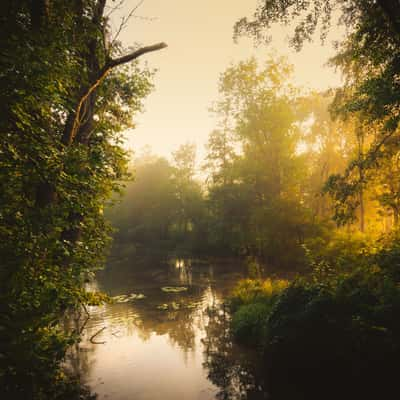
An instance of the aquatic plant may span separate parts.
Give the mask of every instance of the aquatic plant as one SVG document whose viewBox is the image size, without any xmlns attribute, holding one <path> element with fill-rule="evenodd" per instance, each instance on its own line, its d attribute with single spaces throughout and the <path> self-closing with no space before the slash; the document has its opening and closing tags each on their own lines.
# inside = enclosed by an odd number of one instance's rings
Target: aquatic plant
<svg viewBox="0 0 400 400">
<path fill-rule="evenodd" d="M 189 289 L 186 287 L 163 287 L 160 289 L 164 292 L 169 293 L 179 293 L 187 291 Z"/>
<path fill-rule="evenodd" d="M 126 303 L 132 301 L 145 299 L 145 295 L 144 294 L 140 294 L 130 293 L 132 294 L 120 295 L 112 297 L 112 301 L 116 303 Z"/>
</svg>

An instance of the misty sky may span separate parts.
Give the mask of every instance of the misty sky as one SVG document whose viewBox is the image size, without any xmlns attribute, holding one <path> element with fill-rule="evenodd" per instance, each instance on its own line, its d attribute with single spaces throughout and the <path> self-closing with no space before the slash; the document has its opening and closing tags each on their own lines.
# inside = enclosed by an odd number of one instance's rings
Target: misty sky
<svg viewBox="0 0 400 400">
<path fill-rule="evenodd" d="M 150 67 L 158 69 L 155 79 L 155 89 L 145 102 L 145 114 L 136 117 L 137 129 L 127 132 L 127 145 L 138 153 L 144 145 L 150 145 L 155 153 L 167 156 L 181 144 L 189 141 L 197 144 L 200 159 L 204 154 L 204 147 L 208 134 L 215 126 L 215 120 L 208 110 L 217 97 L 218 77 L 230 63 L 248 58 L 253 55 L 262 61 L 272 51 L 279 55 L 286 55 L 295 67 L 295 82 L 302 86 L 319 89 L 327 88 L 339 84 L 339 77 L 332 68 L 323 67 L 333 52 L 331 45 L 321 46 L 318 39 L 314 45 L 306 45 L 301 53 L 296 53 L 288 47 L 287 37 L 292 29 L 276 27 L 273 31 L 273 42 L 268 46 L 262 46 L 256 49 L 250 40 L 244 39 L 237 44 L 232 41 L 233 24 L 241 17 L 250 15 L 255 10 L 256 0 L 145 0 L 136 12 L 136 17 L 132 18 L 120 37 L 126 46 L 132 45 L 138 42 L 146 45 L 162 41 L 168 42 L 168 48 L 159 52 L 144 56 Z M 126 14 L 137 4 L 139 0 L 125 0 L 122 12 Z M 114 12 L 113 23 L 116 27 L 121 16 Z"/>
</svg>

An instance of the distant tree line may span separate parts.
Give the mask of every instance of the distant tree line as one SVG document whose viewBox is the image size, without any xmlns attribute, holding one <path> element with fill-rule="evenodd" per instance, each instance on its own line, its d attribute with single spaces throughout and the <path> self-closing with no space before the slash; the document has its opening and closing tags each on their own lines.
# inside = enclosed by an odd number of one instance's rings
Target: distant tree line
<svg viewBox="0 0 400 400">
<path fill-rule="evenodd" d="M 213 108 L 219 122 L 215 130 L 210 133 L 207 145 L 207 154 L 202 166 L 196 171 L 196 148 L 187 143 L 173 153 L 171 162 L 159 157 L 148 155 L 137 159 L 134 164 L 136 178 L 129 183 L 123 202 L 108 213 L 117 230 L 117 242 L 135 243 L 142 247 L 177 249 L 213 255 L 233 255 L 254 256 L 271 265 L 296 268 L 306 262 L 305 245 L 317 250 L 336 233 L 349 232 L 375 235 L 393 230 L 398 225 L 398 206 L 400 199 L 400 187 L 395 177 L 399 171 L 399 152 L 391 152 L 389 157 L 381 160 L 379 169 L 366 168 L 365 158 L 375 145 L 374 138 L 375 126 L 364 123 L 354 116 L 339 119 L 332 114 L 332 103 L 335 99 L 333 91 L 304 93 L 291 83 L 292 68 L 284 58 L 270 59 L 260 66 L 253 58 L 231 66 L 221 75 L 219 83 L 219 97 Z"/>
</svg>

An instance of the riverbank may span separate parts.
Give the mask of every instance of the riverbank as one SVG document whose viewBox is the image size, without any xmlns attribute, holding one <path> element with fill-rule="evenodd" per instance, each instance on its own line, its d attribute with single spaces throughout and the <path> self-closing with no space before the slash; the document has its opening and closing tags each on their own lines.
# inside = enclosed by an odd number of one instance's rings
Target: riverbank
<svg viewBox="0 0 400 400">
<path fill-rule="evenodd" d="M 389 239 L 379 248 L 365 248 L 357 263 L 349 264 L 349 255 L 337 254 L 339 261 L 333 266 L 321 260 L 312 262 L 313 271 L 310 276 L 296 279 L 290 283 L 267 280 L 242 281 L 236 288 L 231 298 L 232 318 L 231 328 L 236 340 L 260 351 L 263 355 L 263 369 L 273 399 L 285 399 L 293 397 L 304 399 L 324 398 L 335 399 L 374 399 L 394 393 L 397 386 L 396 365 L 400 352 L 400 325 L 398 319 L 400 308 L 400 293 L 398 267 L 398 247 L 396 238 Z M 351 254 L 352 260 L 356 254 Z"/>
</svg>

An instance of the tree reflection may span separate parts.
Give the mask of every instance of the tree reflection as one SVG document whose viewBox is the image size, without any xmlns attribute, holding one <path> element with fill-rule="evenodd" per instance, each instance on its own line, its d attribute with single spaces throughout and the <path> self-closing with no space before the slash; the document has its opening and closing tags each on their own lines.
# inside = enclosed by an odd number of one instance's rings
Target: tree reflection
<svg viewBox="0 0 400 400">
<path fill-rule="evenodd" d="M 222 298 L 241 274 L 241 265 L 236 273 L 231 273 L 232 266 L 204 264 L 182 259 L 174 259 L 169 261 L 132 271 L 126 264 L 125 280 L 122 273 L 119 269 L 116 280 L 113 270 L 103 273 L 99 282 L 100 289 L 114 296 L 134 294 L 144 294 L 143 298 L 121 303 L 114 303 L 90 309 L 91 318 L 85 330 L 85 339 L 81 346 L 89 360 L 78 360 L 85 365 L 76 364 L 89 383 L 95 388 L 99 376 L 120 376 L 117 355 L 124 357 L 128 354 L 129 359 L 146 366 L 149 362 L 142 350 L 156 348 L 161 358 L 162 353 L 171 357 L 171 363 L 176 362 L 176 374 L 183 368 L 182 372 L 204 388 L 201 396 L 213 396 L 217 386 L 221 388 L 220 399 L 243 399 L 258 388 L 243 356 L 243 362 L 233 357 L 234 348 L 228 334 L 228 319 L 225 313 L 209 310 L 220 310 Z M 188 288 L 181 292 L 167 292 L 161 289 L 165 286 L 176 286 Z M 97 342 L 105 342 L 104 346 L 90 343 L 90 337 L 102 330 L 96 338 Z M 204 366 L 209 374 L 208 381 L 200 368 L 205 357 Z M 199 368 L 198 372 L 186 372 L 189 367 Z M 111 382 L 106 390 L 114 390 Z M 157 355 L 148 355 L 152 359 L 157 360 Z M 103 367 L 109 365 L 105 373 Z M 264 398 L 252 396 L 253 399 Z"/>
<path fill-rule="evenodd" d="M 162 336 L 167 335 L 172 345 L 176 345 L 186 352 L 193 351 L 195 348 L 196 337 L 200 336 L 203 323 L 202 313 L 201 309 L 202 305 L 202 294 L 201 292 L 188 295 L 179 295 L 175 294 L 168 299 L 160 293 L 159 298 L 153 298 L 145 302 L 128 303 L 120 304 L 110 304 L 96 310 L 91 310 L 92 314 L 88 328 L 85 333 L 86 341 L 97 331 L 106 325 L 107 328 L 98 339 L 108 341 L 114 338 L 130 336 L 136 334 L 144 342 L 148 341 L 152 335 Z M 172 303 L 180 309 L 174 310 L 158 310 L 157 305 L 165 303 L 171 305 Z"/>
<path fill-rule="evenodd" d="M 230 335 L 229 326 L 229 316 L 224 307 L 219 306 L 208 309 L 208 323 L 205 329 L 206 336 L 203 340 L 204 348 L 204 367 L 208 372 L 208 378 L 221 389 L 217 395 L 218 399 L 225 400 L 255 400 L 268 399 L 265 382 L 260 375 L 259 362 L 256 355 L 242 348 L 240 349 L 234 344 Z"/>
</svg>

